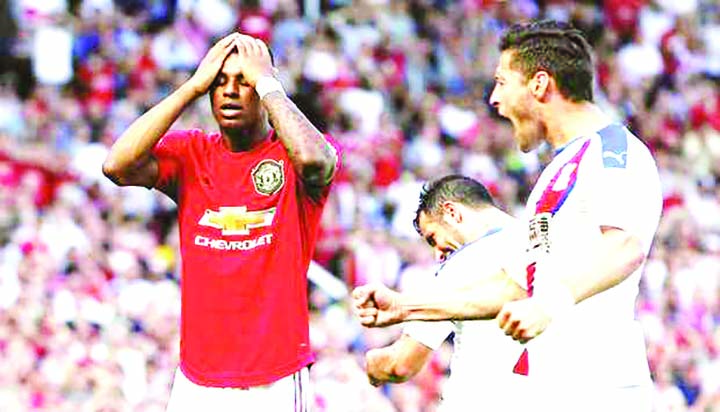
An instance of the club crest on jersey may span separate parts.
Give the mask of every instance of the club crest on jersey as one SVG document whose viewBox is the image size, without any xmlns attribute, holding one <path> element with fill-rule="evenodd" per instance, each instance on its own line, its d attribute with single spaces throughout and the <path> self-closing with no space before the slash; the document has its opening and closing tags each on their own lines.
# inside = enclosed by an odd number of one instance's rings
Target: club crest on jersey
<svg viewBox="0 0 720 412">
<path fill-rule="evenodd" d="M 272 224 L 276 210 L 275 207 L 263 210 L 255 211 L 248 211 L 246 206 L 241 206 L 237 207 L 220 207 L 218 211 L 206 209 L 198 224 L 202 226 L 212 227 L 221 230 L 223 235 L 245 235 L 249 234 L 251 229 L 269 226 Z"/>
<path fill-rule="evenodd" d="M 552 213 L 538 213 L 530 220 L 529 229 L 529 251 L 549 253 L 550 249 L 550 243 L 549 234 L 550 222 L 552 218 Z"/>
<path fill-rule="evenodd" d="M 285 180 L 283 166 L 283 161 L 278 161 L 271 159 L 264 159 L 255 166 L 252 171 L 252 179 L 256 192 L 268 196 L 276 193 L 282 188 Z"/>
</svg>

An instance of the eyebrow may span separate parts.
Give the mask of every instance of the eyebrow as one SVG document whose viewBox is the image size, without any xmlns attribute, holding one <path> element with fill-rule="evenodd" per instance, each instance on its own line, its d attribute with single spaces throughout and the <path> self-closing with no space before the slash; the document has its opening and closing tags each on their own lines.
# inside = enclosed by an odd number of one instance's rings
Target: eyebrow
<svg viewBox="0 0 720 412">
<path fill-rule="evenodd" d="M 434 235 L 429 235 L 425 237 L 426 242 L 432 247 L 435 247 L 436 243 L 434 237 Z"/>
</svg>

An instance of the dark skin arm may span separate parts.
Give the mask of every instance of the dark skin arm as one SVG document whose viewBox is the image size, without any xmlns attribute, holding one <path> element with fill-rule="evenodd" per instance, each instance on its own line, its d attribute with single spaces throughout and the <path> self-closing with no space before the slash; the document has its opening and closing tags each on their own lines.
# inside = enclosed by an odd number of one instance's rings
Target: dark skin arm
<svg viewBox="0 0 720 412">
<path fill-rule="evenodd" d="M 269 120 L 287 151 L 293 166 L 301 177 L 311 195 L 317 193 L 329 183 L 333 177 L 337 161 L 337 154 L 332 146 L 317 129 L 287 96 L 282 91 L 273 91 L 263 97 L 261 102 L 268 114 Z M 247 36 L 240 36 L 235 42 L 243 62 L 243 78 L 254 88 L 260 79 L 267 76 L 274 77 L 275 69 L 272 65 L 270 55 L 266 45 L 260 40 Z"/>
<path fill-rule="evenodd" d="M 263 107 L 268 111 L 269 119 L 281 141 L 287 150 L 292 163 L 305 183 L 308 191 L 312 193 L 320 190 L 330 182 L 334 174 L 337 158 L 337 154 L 332 146 L 328 143 L 324 137 L 288 97 L 279 92 L 274 92 L 267 95 L 262 101 Z"/>
<path fill-rule="evenodd" d="M 153 187 L 157 180 L 159 171 L 157 161 L 152 155 L 152 149 L 177 119 L 185 108 L 198 97 L 206 93 L 215 78 L 225 59 L 235 46 L 234 40 L 240 34 L 234 33 L 217 42 L 208 52 L 200 64 L 193 76 L 170 95 L 133 122 L 122 134 L 112 146 L 108 155 L 103 164 L 103 174 L 119 186 L 136 186 Z"/>
</svg>

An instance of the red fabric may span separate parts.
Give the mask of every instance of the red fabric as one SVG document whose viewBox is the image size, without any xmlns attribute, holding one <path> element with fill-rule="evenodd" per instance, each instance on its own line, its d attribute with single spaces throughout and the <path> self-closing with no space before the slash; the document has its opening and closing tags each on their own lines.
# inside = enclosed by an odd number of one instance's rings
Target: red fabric
<svg viewBox="0 0 720 412">
<path fill-rule="evenodd" d="M 605 20 L 611 29 L 622 36 L 632 36 L 637 29 L 639 14 L 646 0 L 604 0 L 603 5 Z"/>
<path fill-rule="evenodd" d="M 181 370 L 193 382 L 206 386 L 247 387 L 271 383 L 300 369 L 313 361 L 309 340 L 306 272 L 315 247 L 317 230 L 329 189 L 324 191 L 318 200 L 312 200 L 306 193 L 281 142 L 271 133 L 267 141 L 250 151 L 234 153 L 227 150 L 219 133 L 207 134 L 196 130 L 168 132 L 153 150 L 160 166 L 157 188 L 177 198 L 182 262 Z M 253 179 L 253 171 L 267 162 L 280 167 L 285 181 L 275 193 L 262 194 L 256 187 L 257 179 Z"/>
<path fill-rule="evenodd" d="M 157 70 L 157 65 L 155 61 L 149 53 L 146 53 L 141 55 L 137 62 L 132 69 L 129 75 L 129 87 L 134 90 L 145 90 L 153 86 L 153 78 Z"/>
<path fill-rule="evenodd" d="M 96 56 L 90 58 L 87 63 L 82 64 L 78 72 L 78 76 L 81 82 L 87 89 L 83 101 L 86 108 L 95 107 L 99 108 L 103 112 L 108 111 L 112 105 L 114 100 L 115 78 L 116 68 L 113 62 Z"/>
<path fill-rule="evenodd" d="M 6 153 L 0 151 L 0 186 L 11 188 L 17 188 L 21 186 L 26 179 L 35 181 L 36 187 L 34 195 L 34 204 L 38 207 L 44 207 L 50 204 L 54 200 L 57 188 L 63 183 L 69 181 L 74 180 L 74 177 L 68 173 L 58 173 L 48 169 L 42 165 L 27 161 L 19 160 Z"/>
<path fill-rule="evenodd" d="M 660 47 L 661 56 L 663 61 L 664 69 L 664 73 L 667 74 L 672 75 L 676 73 L 680 65 L 679 61 L 671 49 L 671 44 L 677 33 L 677 29 L 672 29 L 667 32 L 661 36 Z"/>
<path fill-rule="evenodd" d="M 515 365 L 513 369 L 513 373 L 527 376 L 529 373 L 529 358 L 527 349 L 524 350 Z"/>
<path fill-rule="evenodd" d="M 406 65 L 406 58 L 402 50 L 391 49 L 384 47 L 379 47 L 374 50 L 374 58 L 377 63 L 379 68 L 385 79 L 385 86 L 388 90 L 403 85 L 405 81 Z"/>
<path fill-rule="evenodd" d="M 720 92 L 709 102 L 702 101 L 697 103 L 691 107 L 689 116 L 692 128 L 697 129 L 707 124 L 716 130 L 720 132 Z"/>
<path fill-rule="evenodd" d="M 264 41 L 269 45 L 271 41 L 272 33 L 272 21 L 270 17 L 261 10 L 241 10 L 241 15 L 238 22 L 238 27 L 241 33 L 249 35 L 260 39 Z"/>
</svg>

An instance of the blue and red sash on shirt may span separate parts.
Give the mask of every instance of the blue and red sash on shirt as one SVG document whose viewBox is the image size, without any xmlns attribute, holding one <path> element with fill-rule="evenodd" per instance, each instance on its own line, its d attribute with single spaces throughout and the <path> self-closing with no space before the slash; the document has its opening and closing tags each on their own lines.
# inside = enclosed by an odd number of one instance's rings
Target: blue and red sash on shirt
<svg viewBox="0 0 720 412">
<path fill-rule="evenodd" d="M 544 252 L 549 253 L 549 224 L 551 219 L 564 203 L 575 185 L 580 162 L 590 143 L 589 138 L 576 154 L 561 167 L 546 186 L 536 204 L 535 213 L 531 226 L 530 236 L 534 235 L 536 242 L 530 247 L 545 247 Z M 529 375 L 529 359 L 528 350 L 524 349 L 513 369 L 514 374 Z M 527 292 L 529 297 L 533 296 L 534 284 L 537 261 L 533 261 L 526 268 L 526 274 Z"/>
</svg>

